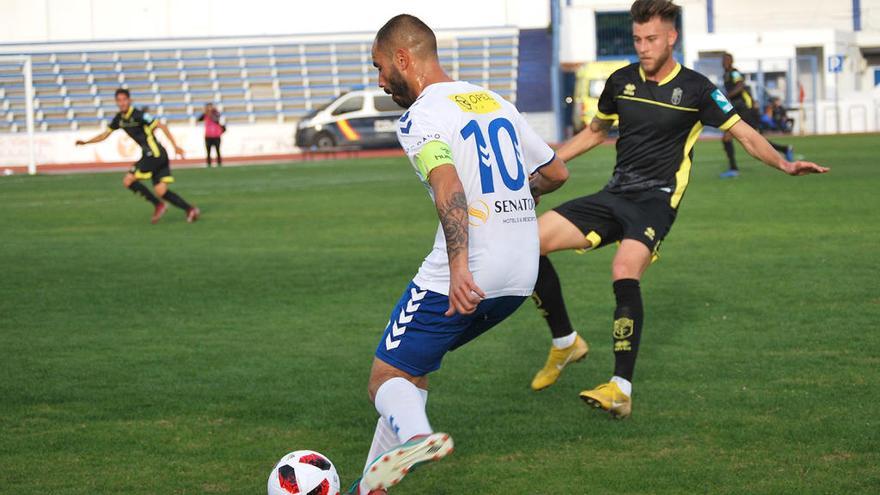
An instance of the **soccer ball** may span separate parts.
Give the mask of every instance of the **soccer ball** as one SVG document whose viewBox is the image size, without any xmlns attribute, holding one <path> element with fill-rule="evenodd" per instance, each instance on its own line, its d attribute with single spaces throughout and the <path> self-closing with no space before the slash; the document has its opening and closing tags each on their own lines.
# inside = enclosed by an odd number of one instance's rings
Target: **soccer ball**
<svg viewBox="0 0 880 495">
<path fill-rule="evenodd" d="M 298 450 L 285 455 L 275 466 L 268 479 L 268 495 L 340 495 L 340 484 L 337 472 L 331 461 L 325 455 L 309 450 Z"/>
</svg>

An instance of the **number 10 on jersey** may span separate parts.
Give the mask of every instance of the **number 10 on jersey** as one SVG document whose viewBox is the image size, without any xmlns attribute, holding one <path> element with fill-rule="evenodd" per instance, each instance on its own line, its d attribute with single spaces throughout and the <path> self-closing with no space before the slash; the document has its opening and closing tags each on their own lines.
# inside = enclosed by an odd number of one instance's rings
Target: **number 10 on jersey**
<svg viewBox="0 0 880 495">
<path fill-rule="evenodd" d="M 523 166 L 519 149 L 519 142 L 514 125 L 507 118 L 496 118 L 489 123 L 488 130 L 488 138 L 491 149 L 487 146 L 486 137 L 476 120 L 470 121 L 460 130 L 462 137 L 466 140 L 474 136 L 478 155 L 481 185 L 483 194 L 495 192 L 495 186 L 490 159 L 494 156 L 494 160 L 504 184 L 510 191 L 519 191 L 525 184 L 525 171 Z M 505 131 L 513 147 L 516 164 L 516 176 L 512 178 L 506 165 L 500 142 L 501 130 Z"/>
</svg>

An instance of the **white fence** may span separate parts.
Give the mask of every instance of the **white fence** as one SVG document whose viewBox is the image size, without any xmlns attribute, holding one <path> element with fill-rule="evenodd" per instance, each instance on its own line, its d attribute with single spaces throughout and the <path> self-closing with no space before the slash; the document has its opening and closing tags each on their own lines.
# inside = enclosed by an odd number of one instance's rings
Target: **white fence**
<svg viewBox="0 0 880 495">
<path fill-rule="evenodd" d="M 38 132 L 34 134 L 36 163 L 44 164 L 136 162 L 142 154 L 137 144 L 122 131 L 117 131 L 102 143 L 86 146 L 75 146 L 75 140 L 91 138 L 99 131 L 93 129 L 81 131 Z M 249 124 L 229 127 L 222 140 L 222 153 L 224 157 L 276 155 L 292 154 L 298 151 L 294 144 L 293 137 L 295 125 Z M 29 146 L 27 133 L 0 133 L 0 167 L 23 166 L 27 161 Z M 179 145 L 185 150 L 187 158 L 197 158 L 205 156 L 203 128 L 189 125 L 177 126 L 170 125 L 170 129 Z M 163 134 L 159 131 L 157 135 L 169 152 L 173 153 Z"/>
</svg>

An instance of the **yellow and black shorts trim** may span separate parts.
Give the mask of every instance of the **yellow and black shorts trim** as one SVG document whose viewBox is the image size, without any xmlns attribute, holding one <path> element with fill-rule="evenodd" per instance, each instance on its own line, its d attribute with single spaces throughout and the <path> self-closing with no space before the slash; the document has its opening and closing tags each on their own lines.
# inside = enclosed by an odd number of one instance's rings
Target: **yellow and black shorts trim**
<svg viewBox="0 0 880 495">
<path fill-rule="evenodd" d="M 670 230 L 676 216 L 676 212 L 669 202 L 670 194 L 659 190 L 625 193 L 614 193 L 604 190 L 595 194 L 574 199 L 562 204 L 554 210 L 580 229 L 585 239 L 591 243 L 591 248 L 576 251 L 582 254 L 628 238 L 645 244 L 651 252 L 653 262 L 659 257 L 659 246 Z"/>
<path fill-rule="evenodd" d="M 602 237 L 595 230 L 591 230 L 585 234 L 585 240 L 590 243 L 590 247 L 575 250 L 579 254 L 584 254 L 589 251 L 596 249 L 602 246 Z"/>
<path fill-rule="evenodd" d="M 167 155 L 159 157 L 144 157 L 133 165 L 130 171 L 135 177 L 136 180 L 151 180 L 154 185 L 161 183 L 169 184 L 174 182 L 175 180 L 171 173 Z"/>
</svg>

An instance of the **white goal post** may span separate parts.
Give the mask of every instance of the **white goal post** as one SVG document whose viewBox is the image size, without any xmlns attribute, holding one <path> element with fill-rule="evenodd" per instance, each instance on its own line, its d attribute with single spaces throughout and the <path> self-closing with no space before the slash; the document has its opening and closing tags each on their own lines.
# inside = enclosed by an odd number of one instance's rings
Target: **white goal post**
<svg viewBox="0 0 880 495">
<path fill-rule="evenodd" d="M 32 73 L 32 60 L 30 55 L 0 55 L 0 65 L 21 65 L 22 83 L 24 91 L 24 110 L 26 121 L 26 128 L 28 148 L 27 170 L 30 175 L 35 175 L 37 172 L 36 160 L 34 118 L 34 101 L 35 97 Z M 4 81 L 4 92 L 18 85 L 17 81 Z"/>
</svg>

